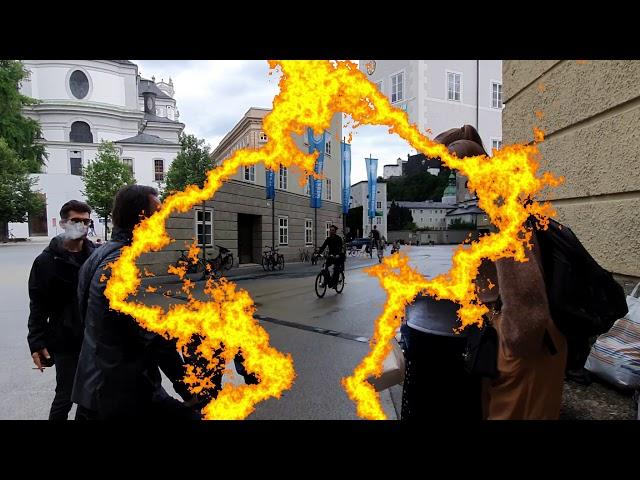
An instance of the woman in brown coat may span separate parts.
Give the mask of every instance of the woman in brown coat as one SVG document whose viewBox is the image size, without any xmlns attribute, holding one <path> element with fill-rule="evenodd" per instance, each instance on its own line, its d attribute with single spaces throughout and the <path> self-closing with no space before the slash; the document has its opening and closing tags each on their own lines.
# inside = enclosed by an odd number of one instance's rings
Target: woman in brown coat
<svg viewBox="0 0 640 480">
<path fill-rule="evenodd" d="M 547 299 L 539 246 L 534 232 L 531 242 L 533 249 L 527 252 L 528 261 L 523 263 L 510 259 L 502 259 L 494 263 L 485 260 L 477 281 L 480 300 L 486 303 L 493 303 L 499 295 L 502 306 L 500 312 L 493 320 L 498 334 L 498 362 L 499 377 L 494 380 L 485 380 L 483 388 L 483 406 L 485 419 L 559 419 L 565 368 L 567 360 L 567 345 L 564 337 L 552 320 Z M 461 128 L 447 131 L 434 138 L 460 157 L 485 154 L 480 137 L 474 127 L 467 125 Z M 497 288 L 484 288 L 489 278 Z"/>
</svg>

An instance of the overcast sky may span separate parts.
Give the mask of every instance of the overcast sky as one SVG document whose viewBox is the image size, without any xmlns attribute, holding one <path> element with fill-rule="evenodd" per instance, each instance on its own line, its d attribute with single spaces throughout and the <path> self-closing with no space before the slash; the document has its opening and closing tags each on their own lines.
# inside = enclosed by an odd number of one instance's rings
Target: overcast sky
<svg viewBox="0 0 640 480">
<path fill-rule="evenodd" d="M 141 60 L 131 60 L 136 63 L 143 78 L 156 77 L 156 81 L 172 79 L 174 84 L 177 107 L 180 113 L 180 121 L 185 124 L 185 131 L 205 139 L 213 150 L 221 140 L 242 117 L 250 107 L 272 107 L 273 98 L 278 92 L 278 77 L 268 75 L 268 61 Z M 356 130 L 352 140 L 352 157 L 351 184 L 367 179 L 364 158 L 370 155 L 378 159 L 378 174 L 382 175 L 382 165 L 395 162 L 398 157 L 406 158 L 407 153 L 416 153 L 406 142 L 387 133 L 388 127 L 361 127 Z"/>
</svg>

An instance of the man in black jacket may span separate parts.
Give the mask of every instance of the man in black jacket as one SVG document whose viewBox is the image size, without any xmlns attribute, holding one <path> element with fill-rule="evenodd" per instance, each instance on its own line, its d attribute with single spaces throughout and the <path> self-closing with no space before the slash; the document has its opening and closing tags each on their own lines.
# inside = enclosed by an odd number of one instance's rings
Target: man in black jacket
<svg viewBox="0 0 640 480">
<path fill-rule="evenodd" d="M 34 363 L 42 372 L 45 367 L 55 364 L 56 374 L 56 389 L 49 416 L 49 420 L 66 420 L 72 406 L 71 393 L 82 341 L 82 327 L 79 316 L 76 293 L 79 269 L 94 249 L 93 243 L 86 239 L 90 218 L 91 208 L 84 202 L 72 200 L 63 205 L 60 211 L 60 226 L 64 229 L 64 233 L 53 238 L 48 247 L 34 260 L 29 279 L 30 313 L 28 321 L 28 342 Z"/>
<path fill-rule="evenodd" d="M 108 264 L 117 260 L 124 246 L 131 244 L 134 227 L 146 216 L 153 214 L 160 206 L 156 189 L 146 186 L 132 185 L 121 188 L 116 196 L 112 216 L 114 227 L 110 241 L 96 251 L 79 272 L 78 294 L 80 314 L 85 326 L 85 332 L 72 394 L 73 401 L 78 404 L 78 419 L 175 419 L 196 420 L 200 418 L 193 410 L 168 395 L 161 385 L 160 368 L 172 382 L 175 390 L 185 401 L 196 403 L 181 379 L 185 373 L 183 360 L 177 352 L 175 343 L 141 327 L 132 317 L 110 309 L 104 292 L 110 273 Z M 103 273 L 107 280 L 99 281 Z"/>
<path fill-rule="evenodd" d="M 337 235 L 338 226 L 332 225 L 330 227 L 330 234 L 322 245 L 319 250 L 320 255 L 328 246 L 328 252 L 331 257 L 327 259 L 327 268 L 334 264 L 333 274 L 330 283 L 327 287 L 332 288 L 337 284 L 339 274 L 343 269 L 345 260 L 344 245 L 341 237 Z"/>
</svg>

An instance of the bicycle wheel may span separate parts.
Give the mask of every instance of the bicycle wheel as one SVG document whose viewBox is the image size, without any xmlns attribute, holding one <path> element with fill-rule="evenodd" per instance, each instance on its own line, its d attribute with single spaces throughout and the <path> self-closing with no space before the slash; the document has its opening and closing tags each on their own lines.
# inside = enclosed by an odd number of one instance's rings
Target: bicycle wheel
<svg viewBox="0 0 640 480">
<path fill-rule="evenodd" d="M 224 258 L 222 268 L 223 266 L 223 270 L 229 271 L 233 266 L 234 262 L 232 254 L 229 254 Z"/>
<path fill-rule="evenodd" d="M 344 272 L 340 272 L 338 279 L 338 282 L 335 288 L 337 293 L 340 294 L 341 294 L 344 288 L 345 279 Z"/>
<path fill-rule="evenodd" d="M 262 266 L 264 271 L 267 271 L 269 268 L 269 257 L 263 254 L 262 259 Z"/>
<path fill-rule="evenodd" d="M 277 266 L 279 270 L 283 270 L 284 269 L 285 263 L 284 257 L 281 253 L 279 256 L 278 254 Z"/>
<path fill-rule="evenodd" d="M 324 271 L 322 271 L 317 275 L 315 283 L 315 291 L 318 297 L 321 298 L 325 295 L 327 288 L 327 284 L 326 286 Z"/>
</svg>

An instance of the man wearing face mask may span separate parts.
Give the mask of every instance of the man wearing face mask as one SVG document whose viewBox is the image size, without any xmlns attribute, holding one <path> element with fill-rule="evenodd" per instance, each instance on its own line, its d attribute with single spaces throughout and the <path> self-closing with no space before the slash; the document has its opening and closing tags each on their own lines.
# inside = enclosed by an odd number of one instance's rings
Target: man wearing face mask
<svg viewBox="0 0 640 480">
<path fill-rule="evenodd" d="M 79 316 L 77 297 L 78 271 L 94 249 L 94 245 L 87 238 L 91 209 L 88 204 L 77 200 L 71 200 L 63 205 L 60 211 L 60 225 L 65 232 L 52 239 L 49 245 L 34 261 L 29 278 L 30 313 L 28 321 L 28 341 L 33 361 L 40 371 L 55 364 L 56 374 L 56 389 L 49 416 L 49 420 L 66 420 L 72 405 L 71 394 L 83 336 L 83 330 Z"/>
</svg>

